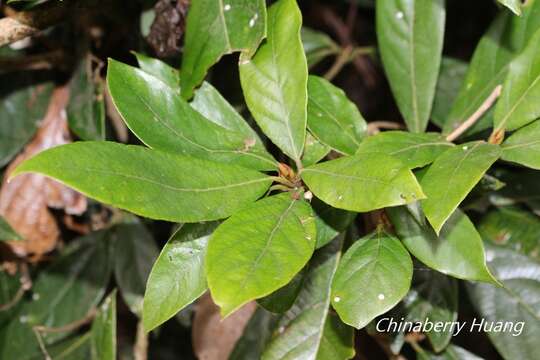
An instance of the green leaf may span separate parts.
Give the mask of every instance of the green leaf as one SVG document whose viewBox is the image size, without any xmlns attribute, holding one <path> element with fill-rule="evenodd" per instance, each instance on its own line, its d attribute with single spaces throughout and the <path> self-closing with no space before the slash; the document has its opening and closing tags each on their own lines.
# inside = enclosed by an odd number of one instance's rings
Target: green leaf
<svg viewBox="0 0 540 360">
<path fill-rule="evenodd" d="M 443 227 L 438 236 L 425 220 L 420 208 L 416 206 L 404 207 L 388 209 L 388 213 L 399 237 L 411 253 L 419 260 L 429 267 L 443 273 L 460 279 L 475 280 L 496 283 L 486 266 L 486 262 L 482 240 L 473 224 L 465 214 L 457 208 Z"/>
<path fill-rule="evenodd" d="M 281 359 L 321 359 L 344 360 L 350 358 L 355 353 L 352 347 L 353 333 L 350 327 L 339 327 L 339 319 L 336 321 L 329 317 L 330 291 L 331 283 L 339 261 L 342 240 L 338 238 L 335 242 L 322 249 L 318 250 L 308 267 L 305 283 L 292 309 L 281 317 L 277 325 L 277 330 L 267 346 L 261 358 L 264 360 Z M 332 351 L 330 358 L 328 351 L 330 346 Z"/>
<path fill-rule="evenodd" d="M 468 63 L 464 62 L 460 60 L 448 57 L 443 57 L 442 60 L 434 99 L 431 117 L 432 117 L 432 122 L 443 129 L 447 121 L 452 108 L 453 103 L 456 98 L 465 79 L 468 67 Z"/>
<path fill-rule="evenodd" d="M 309 129 L 314 136 L 323 143 L 344 154 L 353 155 L 356 151 L 361 142 L 366 135 L 367 125 L 364 119 L 358 110 L 355 104 L 350 101 L 342 90 L 324 79 L 316 76 L 311 75 L 308 79 L 308 125 Z"/>
<path fill-rule="evenodd" d="M 497 0 L 498 2 L 509 9 L 516 15 L 520 16 L 522 12 L 521 9 L 522 2 L 519 0 Z"/>
<path fill-rule="evenodd" d="M 208 239 L 217 226 L 218 222 L 209 222 L 211 223 L 185 224 L 174 233 L 162 250 L 150 273 L 144 298 L 143 313 L 143 324 L 146 331 L 152 330 L 172 317 L 203 294 L 207 288 L 206 279 L 204 271 L 204 260 Z"/>
<path fill-rule="evenodd" d="M 420 322 L 424 323 L 428 320 L 434 323 L 438 322 L 447 323 L 451 323 L 457 321 L 458 317 L 458 285 L 456 280 L 437 272 L 427 271 L 429 269 L 421 269 L 415 273 L 413 281 L 414 285 L 403 301 L 406 313 L 406 321 Z M 437 331 L 435 329 L 425 332 L 435 351 L 440 352 L 447 347 L 453 335 L 454 328 L 444 329 Z"/>
<path fill-rule="evenodd" d="M 501 158 L 504 160 L 511 161 L 540 171 L 540 121 L 535 121 L 512 134 L 502 145 L 502 154 Z"/>
<path fill-rule="evenodd" d="M 305 276 L 305 268 L 298 272 L 289 283 L 265 297 L 257 300 L 257 303 L 265 309 L 271 312 L 280 314 L 284 313 L 292 307 L 303 285 Z"/>
<path fill-rule="evenodd" d="M 401 131 L 388 131 L 371 136 L 364 140 L 358 149 L 358 153 L 380 152 L 394 157 L 400 160 L 404 164 L 411 169 L 424 166 L 434 161 L 439 155 L 454 145 L 447 141 L 439 133 L 424 133 L 420 134 Z"/>
<path fill-rule="evenodd" d="M 521 17 L 514 16 L 508 12 L 504 12 L 497 17 L 486 33 L 481 39 L 474 53 L 467 72 L 466 78 L 454 103 L 450 114 L 443 129 L 443 133 L 449 133 L 471 116 L 481 105 L 498 84 L 502 84 L 506 76 L 509 64 L 515 55 L 520 53 L 535 32 L 540 26 L 540 1 L 532 0 L 523 5 L 523 13 Z M 491 110 L 472 128 L 465 135 L 488 128 L 492 126 L 492 114 Z"/>
<path fill-rule="evenodd" d="M 328 146 L 323 144 L 312 135 L 308 132 L 306 135 L 306 139 L 303 156 L 302 157 L 302 165 L 307 166 L 314 165 L 325 157 L 329 154 L 331 150 Z"/>
<path fill-rule="evenodd" d="M 300 31 L 302 20 L 302 15 L 295 0 L 280 0 L 269 8 L 268 15 L 268 35 L 267 40 L 259 49 L 251 60 L 242 57 L 240 63 L 240 78 L 246 102 L 255 119 L 262 130 L 283 152 L 295 160 L 299 161 L 303 151 L 306 133 L 307 111 L 307 81 L 308 75 L 307 64 L 300 36 Z"/>
<path fill-rule="evenodd" d="M 278 316 L 267 311 L 260 307 L 258 307 L 246 326 L 242 335 L 238 340 L 232 353 L 228 359 L 231 360 L 260 359 L 266 345 L 269 341 L 276 326 L 278 320 Z"/>
<path fill-rule="evenodd" d="M 221 313 L 225 317 L 247 302 L 267 295 L 287 284 L 302 268 L 312 255 L 315 244 L 316 230 L 310 205 L 303 201 L 291 198 L 291 194 L 285 193 L 260 200 L 236 213 L 221 224 L 213 234 L 209 243 L 206 259 L 206 270 L 208 283 L 214 302 L 221 307 Z"/>
<path fill-rule="evenodd" d="M 266 151 L 263 143 L 257 134 L 242 117 L 223 97 L 211 84 L 204 82 L 196 92 L 191 104 L 194 109 L 211 121 L 224 128 L 241 134 L 244 141 L 244 147 L 251 148 L 253 152 L 259 156 L 263 157 L 267 164 L 264 167 L 269 170 L 273 170 L 277 167 L 275 159 Z"/>
<path fill-rule="evenodd" d="M 264 0 L 229 0 L 225 1 L 203 0 L 194 0 L 191 4 L 188 14 L 183 58 L 182 63 L 182 75 L 181 79 L 182 95 L 186 100 L 193 96 L 193 89 L 201 83 L 210 67 L 216 63 L 223 55 L 232 53 L 236 51 L 243 51 L 248 58 L 252 56 L 266 34 L 266 8 Z"/>
<path fill-rule="evenodd" d="M 116 291 L 115 291 L 106 298 L 101 306 L 97 315 L 93 322 L 91 330 L 91 350 L 93 360 L 116 360 L 116 330 L 117 326 L 116 311 Z"/>
<path fill-rule="evenodd" d="M 302 169 L 302 178 L 312 192 L 324 202 L 336 208 L 359 212 L 365 212 L 386 207 L 400 205 L 424 198 L 423 192 L 411 171 L 398 160 L 388 155 L 380 153 L 364 153 L 351 156 L 329 161 Z"/>
<path fill-rule="evenodd" d="M 152 236 L 143 224 L 136 219 L 131 223 L 123 223 L 113 227 L 110 231 L 110 236 L 114 240 L 115 248 L 115 255 L 114 270 L 116 282 L 123 299 L 133 313 L 140 316 L 143 309 L 143 298 L 145 291 L 146 283 L 153 264 L 157 257 L 159 252 Z"/>
<path fill-rule="evenodd" d="M 86 316 L 91 308 L 97 305 L 105 293 L 106 287 L 110 280 L 112 252 L 106 231 L 98 231 L 77 240 L 69 245 L 59 257 L 51 265 L 41 272 L 33 284 L 31 298 L 24 301 L 13 320 L 6 326 L 0 329 L 0 359 L 11 359 L 13 354 L 17 354 L 17 359 L 25 360 L 36 357 L 43 357 L 31 326 L 37 325 L 44 325 L 48 327 L 60 327 L 78 320 Z M 68 336 L 68 333 L 47 333 L 41 335 L 46 346 Z"/>
<path fill-rule="evenodd" d="M 422 201 L 422 206 L 426 216 L 437 233 L 441 230 L 442 226 L 468 194 L 480 180 L 484 174 L 499 157 L 502 152 L 497 145 L 493 145 L 482 142 L 472 142 L 457 146 L 449 149 L 439 156 L 427 171 L 421 181 L 422 188 L 428 198 Z"/>
<path fill-rule="evenodd" d="M 52 86 L 48 83 L 37 85 L 32 83 L 39 82 L 39 77 L 30 75 L 30 72 L 21 73 L 3 74 L 0 77 L 0 120 L 0 163 L 0 167 L 6 165 L 23 147 L 31 138 L 35 132 L 46 111 L 52 88 Z"/>
<path fill-rule="evenodd" d="M 91 333 L 88 332 L 83 335 L 79 336 L 78 335 L 72 336 L 57 343 L 47 346 L 47 352 L 51 357 L 52 359 L 59 360 L 72 360 L 91 359 Z M 43 354 L 41 352 L 32 358 L 32 360 L 39 360 L 43 358 Z"/>
<path fill-rule="evenodd" d="M 445 9 L 444 0 L 386 0 L 376 2 L 376 23 L 378 43 L 383 65 L 396 101 L 409 130 L 413 132 L 425 132 L 430 115 L 436 87 L 441 59 L 445 24 Z"/>
<path fill-rule="evenodd" d="M 152 58 L 140 53 L 134 52 L 133 53 L 136 57 L 140 69 L 155 77 L 159 79 L 173 89 L 178 89 L 178 93 L 181 90 L 179 85 L 180 79 L 179 72 L 175 69 L 164 62 L 158 59 Z"/>
<path fill-rule="evenodd" d="M 329 56 L 338 54 L 340 50 L 339 46 L 325 33 L 304 26 L 301 30 L 301 35 L 303 46 L 306 56 L 308 65 L 310 68 L 314 66 L 325 58 Z"/>
<path fill-rule="evenodd" d="M 83 140 L 105 140 L 105 109 L 103 87 L 101 83 L 96 83 L 90 60 L 86 59 L 79 64 L 70 83 L 70 100 L 66 110 L 70 130 Z"/>
<path fill-rule="evenodd" d="M 11 176 L 15 176 L 21 173 L 36 172 L 54 178 L 95 199 L 149 218 L 180 222 L 193 222 L 219 219 L 229 216 L 239 208 L 253 202 L 266 191 L 272 179 L 255 171 L 236 166 L 224 164 L 151 150 L 138 146 L 128 146 L 110 142 L 79 142 L 50 149 L 26 161 L 17 167 Z"/>
<path fill-rule="evenodd" d="M 540 221 L 537 216 L 516 207 L 500 207 L 489 212 L 483 217 L 478 226 L 478 230 L 484 240 L 490 241 L 494 244 L 512 249 L 534 258 L 540 261 Z"/>
<path fill-rule="evenodd" d="M 365 326 L 377 316 L 382 314 L 394 307 L 409 291 L 413 272 L 413 265 L 410 256 L 399 240 L 381 230 L 377 230 L 371 234 L 359 239 L 348 249 L 340 263 L 335 275 L 332 285 L 332 305 L 344 322 L 359 329 Z"/>
<path fill-rule="evenodd" d="M 480 316 L 477 320 L 477 324 L 484 319 L 484 325 L 493 323 L 512 324 L 512 329 L 506 327 L 506 331 L 495 331 L 497 325 L 493 325 L 492 331 L 486 331 L 489 338 L 503 358 L 508 360 L 515 359 L 536 359 L 538 354 L 538 339 L 540 335 L 540 266 L 538 262 L 510 250 L 489 246 L 488 251 L 489 265 L 495 276 L 503 283 L 504 287 L 497 287 L 486 284 L 468 284 L 467 289 L 472 301 Z"/>
<path fill-rule="evenodd" d="M 330 242 L 342 232 L 346 230 L 349 225 L 353 222 L 357 215 L 356 213 L 334 208 L 328 205 L 317 198 L 313 198 L 311 204 L 314 211 L 317 234 L 316 249 L 320 248 Z"/>
<path fill-rule="evenodd" d="M 354 333 L 353 328 L 343 323 L 337 315 L 333 313 L 329 313 L 325 323 L 320 346 L 317 355 L 317 360 L 351 359 L 355 356 L 354 339 Z"/>
<path fill-rule="evenodd" d="M 444 351 L 436 355 L 426 351 L 420 349 L 420 348 L 414 350 L 418 352 L 417 353 L 417 359 L 420 360 L 484 360 L 483 358 L 479 357 L 472 353 L 456 345 L 450 344 Z"/>
<path fill-rule="evenodd" d="M 259 170 L 275 170 L 275 164 L 262 145 L 255 147 L 258 139 L 250 135 L 223 127 L 207 119 L 180 98 L 175 90 L 146 72 L 110 59 L 107 79 L 110 92 L 116 107 L 130 129 L 148 146 L 159 150 L 241 165 Z"/>
<path fill-rule="evenodd" d="M 1 216 L 0 217 L 0 241 L 5 241 L 22 240 L 22 237 L 14 230 L 12 228 L 6 220 Z"/>
<path fill-rule="evenodd" d="M 538 100 L 540 97 L 540 28 L 532 38 L 527 46 L 522 53 L 511 62 L 501 95 L 495 110 L 494 121 L 495 131 L 500 130 L 514 130 L 531 122 L 540 117 L 540 107 Z"/>
</svg>

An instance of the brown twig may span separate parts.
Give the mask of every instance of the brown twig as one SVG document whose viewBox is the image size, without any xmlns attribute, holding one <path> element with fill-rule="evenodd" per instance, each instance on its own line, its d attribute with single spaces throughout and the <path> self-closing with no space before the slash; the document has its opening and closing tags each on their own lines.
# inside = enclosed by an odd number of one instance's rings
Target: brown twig
<svg viewBox="0 0 540 360">
<path fill-rule="evenodd" d="M 106 112 L 110 119 L 118 139 L 120 142 L 127 143 L 129 135 L 127 127 L 124 122 L 121 116 L 117 111 L 107 86 L 104 86 L 104 95 Z"/>
<path fill-rule="evenodd" d="M 324 74 L 324 78 L 330 81 L 337 75 L 346 64 L 350 61 L 352 52 L 353 50 L 351 46 L 346 46 L 340 53 L 336 58 L 334 63 L 328 71 Z"/>
<path fill-rule="evenodd" d="M 0 46 L 6 45 L 33 35 L 45 29 L 62 21 L 70 10 L 74 5 L 75 1 L 54 1 L 43 5 L 31 10 L 17 12 L 7 7 L 6 13 L 7 17 L 0 19 Z"/>
<path fill-rule="evenodd" d="M 455 140 L 464 133 L 479 120 L 494 103 L 501 94 L 502 86 L 498 84 L 491 93 L 476 111 L 464 122 L 449 134 L 446 138 L 447 141 L 451 142 Z"/>
<path fill-rule="evenodd" d="M 142 321 L 139 321 L 137 328 L 136 339 L 133 350 L 134 354 L 134 360 L 147 360 L 148 352 L 148 334 L 145 332 Z"/>
<path fill-rule="evenodd" d="M 321 7 L 321 15 L 323 20 L 334 32 L 341 46 L 344 48 L 351 46 L 355 46 L 352 36 L 352 31 L 356 18 L 356 14 L 354 8 L 349 12 L 348 25 L 328 7 Z M 361 74 L 364 79 L 367 86 L 372 87 L 375 83 L 375 79 L 370 65 L 365 58 L 356 55 L 352 60 L 353 64 L 358 72 Z"/>
<path fill-rule="evenodd" d="M 21 299 L 26 291 L 32 288 L 32 283 L 31 279 L 29 275 L 28 267 L 26 263 L 22 263 L 20 268 L 21 272 L 21 276 L 20 281 L 21 285 L 17 291 L 15 295 L 8 303 L 0 305 L 0 311 L 4 311 L 8 310 L 17 304 Z"/>
<path fill-rule="evenodd" d="M 372 121 L 367 124 L 367 131 L 369 135 L 375 135 L 379 133 L 381 129 L 392 130 L 401 130 L 406 128 L 403 124 L 389 121 Z"/>
<path fill-rule="evenodd" d="M 64 63 L 65 53 L 61 50 L 55 50 L 46 53 L 24 57 L 0 58 L 0 73 L 23 70 L 47 70 Z"/>
<path fill-rule="evenodd" d="M 33 326 L 34 330 L 40 333 L 57 333 L 70 332 L 79 329 L 79 328 L 88 324 L 93 320 L 97 313 L 97 309 L 94 307 L 82 318 L 75 321 L 59 327 L 50 327 L 39 325 Z"/>
</svg>

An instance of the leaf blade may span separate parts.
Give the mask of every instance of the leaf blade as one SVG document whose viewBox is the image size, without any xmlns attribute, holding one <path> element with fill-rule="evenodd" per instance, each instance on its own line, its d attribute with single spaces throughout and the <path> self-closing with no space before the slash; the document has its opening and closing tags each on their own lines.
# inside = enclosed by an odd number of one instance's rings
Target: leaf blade
<svg viewBox="0 0 540 360">
<path fill-rule="evenodd" d="M 302 178 L 311 190 L 317 197 L 333 207 L 358 212 L 365 212 L 380 208 L 405 204 L 425 197 L 422 190 L 411 171 L 398 160 L 390 156 L 380 153 L 364 153 L 349 157 L 345 157 L 304 168 L 301 174 Z"/>
<path fill-rule="evenodd" d="M 391 1 L 376 1 L 376 24 L 378 41 L 384 68 L 389 80 L 391 88 L 400 110 L 410 131 L 415 132 L 421 132 L 425 131 L 431 111 L 441 61 L 445 18 L 444 0 L 411 0 L 405 1 L 391 0 Z"/>
<path fill-rule="evenodd" d="M 190 99 L 193 94 L 193 89 L 201 83 L 208 69 L 224 55 L 237 51 L 243 51 L 250 57 L 255 51 L 266 34 L 266 8 L 264 0 L 228 0 L 225 4 L 223 0 L 216 1 L 210 0 L 197 0 L 192 3 L 188 14 L 186 32 L 184 56 L 182 63 L 182 76 L 180 80 L 182 91 L 182 96 L 186 99 Z"/>
<path fill-rule="evenodd" d="M 255 55 L 251 60 L 241 59 L 240 66 L 240 78 L 246 102 L 256 121 L 263 131 L 282 151 L 293 159 L 299 161 L 302 155 L 306 134 L 307 112 L 307 82 L 308 74 L 306 58 L 303 49 L 300 34 L 302 16 L 295 0 L 280 0 L 269 8 L 268 15 L 268 31 L 267 42 L 261 46 Z"/>
<path fill-rule="evenodd" d="M 222 315 L 226 316 L 239 307 L 249 301 L 269 294 L 288 283 L 308 261 L 314 249 L 316 232 L 311 209 L 308 204 L 301 200 L 291 199 L 287 193 L 263 199 L 238 212 L 224 222 L 215 232 L 209 242 L 206 260 L 206 272 L 209 286 L 214 300 L 221 308 Z M 249 244 L 241 240 L 251 238 Z"/>
<path fill-rule="evenodd" d="M 222 164 L 166 153 L 137 146 L 129 146 L 108 142 L 80 142 L 61 146 L 43 152 L 19 165 L 11 175 L 12 177 L 24 172 L 37 172 L 56 179 L 95 199 L 150 218 L 182 222 L 193 222 L 219 219 L 228 216 L 238 208 L 254 201 L 265 192 L 271 182 L 270 178 L 260 173 L 240 167 Z M 73 158 L 73 154 L 78 154 L 78 159 Z"/>
</svg>

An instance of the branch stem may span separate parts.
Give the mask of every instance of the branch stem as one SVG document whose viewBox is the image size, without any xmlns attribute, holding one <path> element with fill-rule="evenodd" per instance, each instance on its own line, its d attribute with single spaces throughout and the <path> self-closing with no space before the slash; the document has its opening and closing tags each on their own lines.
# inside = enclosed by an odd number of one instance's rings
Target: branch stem
<svg viewBox="0 0 540 360">
<path fill-rule="evenodd" d="M 451 142 L 455 140 L 464 133 L 478 121 L 491 107 L 500 95 L 502 90 L 502 85 L 497 85 L 494 89 L 477 110 L 464 122 L 458 127 L 449 134 L 446 138 L 447 141 Z"/>
</svg>

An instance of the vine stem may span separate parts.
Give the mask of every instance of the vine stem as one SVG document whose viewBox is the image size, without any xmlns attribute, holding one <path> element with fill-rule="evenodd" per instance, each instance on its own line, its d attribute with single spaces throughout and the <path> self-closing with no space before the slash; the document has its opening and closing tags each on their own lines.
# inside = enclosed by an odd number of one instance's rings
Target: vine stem
<svg viewBox="0 0 540 360">
<path fill-rule="evenodd" d="M 497 85 L 488 97 L 484 101 L 478 109 L 464 122 L 458 127 L 449 134 L 446 138 L 447 141 L 452 142 L 455 140 L 465 132 L 477 122 L 491 107 L 500 95 L 502 90 L 502 85 Z"/>
<path fill-rule="evenodd" d="M 324 74 L 324 78 L 330 81 L 338 74 L 341 70 L 350 60 L 353 50 L 352 46 L 346 46 L 336 58 L 335 62 L 334 63 L 328 71 Z"/>
<path fill-rule="evenodd" d="M 367 124 L 367 131 L 369 135 L 374 135 L 379 133 L 381 129 L 394 130 L 400 130 L 405 129 L 404 125 L 400 123 L 388 121 L 372 121 Z"/>
</svg>

